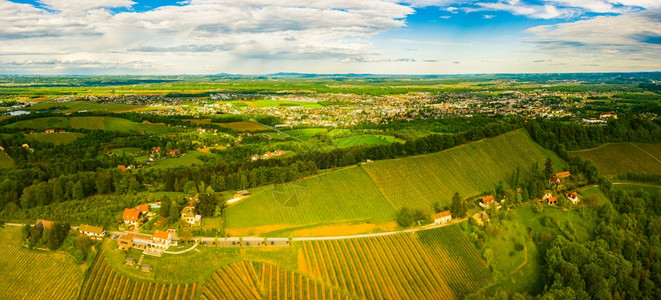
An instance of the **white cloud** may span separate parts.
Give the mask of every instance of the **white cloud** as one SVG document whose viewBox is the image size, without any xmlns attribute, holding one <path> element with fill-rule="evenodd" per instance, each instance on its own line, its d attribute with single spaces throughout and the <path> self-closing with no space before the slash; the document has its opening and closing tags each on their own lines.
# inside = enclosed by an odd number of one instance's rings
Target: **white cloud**
<svg viewBox="0 0 661 300">
<path fill-rule="evenodd" d="M 545 19 L 568 18 L 579 15 L 579 11 L 573 8 L 559 8 L 553 5 L 545 4 L 547 5 L 531 5 L 523 3 L 517 0 L 502 2 L 482 2 L 474 4 L 479 8 L 474 9 L 470 8 L 464 9 L 467 11 L 506 11 L 515 15 L 519 15 L 539 19 Z"/>
<path fill-rule="evenodd" d="M 181 56 L 208 55 L 213 64 L 220 65 L 233 59 L 253 59 L 272 60 L 283 59 L 300 60 L 322 58 L 358 57 L 377 54 L 368 38 L 382 32 L 406 26 L 404 18 L 415 11 L 411 7 L 388 0 L 333 0 L 312 2 L 301 0 L 281 1 L 259 0 L 226 1 L 214 0 L 192 0 L 177 6 L 165 6 L 143 12 L 111 12 L 111 8 L 125 7 L 130 9 L 135 2 L 128 0 L 104 0 L 86 1 L 64 0 L 40 0 L 44 8 L 0 0 L 0 62 L 8 62 L 5 53 L 21 53 L 12 57 L 13 62 L 50 60 L 59 62 L 84 60 L 102 62 L 115 61 L 130 64 L 140 61 L 152 66 L 166 65 L 166 61 L 182 61 Z M 43 55 L 44 50 L 52 55 Z"/>
<path fill-rule="evenodd" d="M 657 68 L 661 67 L 661 57 L 657 54 L 661 52 L 661 13 L 651 12 L 636 13 L 616 16 L 600 16 L 592 19 L 554 25 L 536 26 L 525 31 L 533 35 L 529 41 L 537 46 L 537 51 L 558 57 L 571 57 L 604 62 L 613 62 L 618 63 L 634 61 L 646 64 L 651 67 Z"/>
</svg>

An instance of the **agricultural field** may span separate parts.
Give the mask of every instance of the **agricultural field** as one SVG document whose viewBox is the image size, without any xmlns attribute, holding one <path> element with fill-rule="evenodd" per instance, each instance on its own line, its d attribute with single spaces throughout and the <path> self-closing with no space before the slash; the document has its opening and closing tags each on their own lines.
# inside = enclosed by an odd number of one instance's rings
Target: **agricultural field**
<svg viewBox="0 0 661 300">
<path fill-rule="evenodd" d="M 4 126 L 11 128 L 19 128 L 40 130 L 51 129 L 66 129 L 70 128 L 77 129 L 100 130 L 126 132 L 142 130 L 151 133 L 161 133 L 175 130 L 168 127 L 164 124 L 140 124 L 122 118 L 110 117 L 87 116 L 85 117 L 50 117 L 19 121 Z"/>
<path fill-rule="evenodd" d="M 270 264 L 242 261 L 224 267 L 215 272 L 205 283 L 201 299 L 215 300 L 220 299 L 343 299 L 351 299 L 339 291 L 327 285 L 303 275 Z"/>
<path fill-rule="evenodd" d="M 320 132 L 324 128 L 305 128 L 301 129 L 296 129 L 284 131 L 283 132 L 291 136 L 298 138 L 303 141 L 307 142 L 308 141 L 315 135 Z"/>
<path fill-rule="evenodd" d="M 510 182 L 516 170 L 520 167 L 520 176 L 522 180 L 527 177 L 533 163 L 537 162 L 542 167 L 547 157 L 552 157 L 556 170 L 564 167 L 564 162 L 531 140 L 524 130 L 517 130 L 492 138 L 460 146 L 436 153 L 398 159 L 378 161 L 363 165 L 362 168 L 368 173 L 379 189 L 393 207 L 398 209 L 402 207 L 419 207 L 428 209 L 437 201 L 443 204 L 449 204 L 454 193 L 458 192 L 464 197 L 475 196 L 491 190 L 501 181 L 505 183 Z"/>
<path fill-rule="evenodd" d="M 129 156 L 133 155 L 137 152 L 142 152 L 142 149 L 133 147 L 124 147 L 122 148 L 116 148 L 109 150 L 111 152 L 117 155 L 122 155 L 124 154 Z"/>
<path fill-rule="evenodd" d="M 299 264 L 301 271 L 309 275 L 359 298 L 372 299 L 460 299 L 491 281 L 491 275 L 486 265 L 460 230 L 455 226 L 427 231 L 419 236 L 411 233 L 356 239 L 313 241 L 302 242 L 303 259 Z"/>
<path fill-rule="evenodd" d="M 14 163 L 15 164 L 13 159 L 3 151 L 0 151 L 0 168 L 10 168 L 14 167 Z"/>
<path fill-rule="evenodd" d="M 354 136 L 341 138 L 333 140 L 333 144 L 341 148 L 344 148 L 361 145 L 388 145 L 397 142 L 404 142 L 392 136 L 380 135 L 360 135 Z"/>
<path fill-rule="evenodd" d="M 380 223 L 394 219 L 395 211 L 388 203 L 368 176 L 361 168 L 354 167 L 345 170 L 333 172 L 294 182 L 270 187 L 262 190 L 236 204 L 229 207 L 226 211 L 226 227 L 230 229 L 273 225 L 284 225 L 288 227 L 318 224 L 321 225 L 336 222 L 365 221 Z M 282 226 L 274 226 L 273 228 L 282 229 Z"/>
<path fill-rule="evenodd" d="M 68 144 L 86 135 L 82 133 L 36 133 L 34 134 L 26 134 L 25 138 L 30 141 L 36 141 L 48 143 L 52 143 L 56 145 Z"/>
<path fill-rule="evenodd" d="M 614 184 L 616 188 L 624 191 L 633 193 L 643 191 L 649 194 L 650 196 L 655 197 L 661 195 L 661 186 L 654 185 L 648 184 L 634 183 L 616 182 Z"/>
<path fill-rule="evenodd" d="M 194 165 L 201 165 L 206 163 L 200 159 L 205 156 L 209 157 L 213 157 L 215 155 L 213 154 L 196 151 L 190 151 L 185 154 L 179 157 L 162 159 L 157 160 L 157 162 L 150 168 L 157 169 L 162 169 L 184 167 Z"/>
<path fill-rule="evenodd" d="M 240 122 L 218 123 L 212 123 L 219 126 L 228 128 L 233 129 L 239 131 L 255 131 L 268 130 L 268 128 L 256 123 L 248 121 L 238 121 Z"/>
<path fill-rule="evenodd" d="M 79 299 L 193 299 L 197 292 L 198 287 L 196 283 L 188 284 L 162 284 L 150 282 L 137 281 L 122 275 L 111 268 L 107 262 L 105 256 L 99 254 L 99 257 L 92 267 L 86 280 L 80 292 Z"/>
<path fill-rule="evenodd" d="M 73 259 L 69 254 L 62 252 L 50 252 L 24 249 L 20 240 L 21 232 L 20 227 L 0 228 L 0 290 L 3 299 L 75 299 L 78 295 L 79 288 L 83 282 L 84 272 L 81 266 L 74 263 Z"/>
<path fill-rule="evenodd" d="M 658 174 L 661 173 L 661 143 L 652 144 L 640 143 L 613 143 L 591 149 L 570 152 L 570 156 L 579 156 L 584 160 L 591 160 L 594 165 L 599 168 L 601 175 L 615 175 L 630 172 L 641 172 Z"/>
</svg>

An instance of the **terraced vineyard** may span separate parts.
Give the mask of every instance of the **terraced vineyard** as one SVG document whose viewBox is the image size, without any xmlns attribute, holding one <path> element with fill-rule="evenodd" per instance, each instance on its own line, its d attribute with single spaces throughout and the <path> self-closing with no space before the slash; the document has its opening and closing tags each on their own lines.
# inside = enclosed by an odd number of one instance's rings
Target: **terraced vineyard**
<svg viewBox="0 0 661 300">
<path fill-rule="evenodd" d="M 276 299 L 350 299 L 337 290 L 316 281 L 306 276 L 269 264 L 243 261 L 226 266 L 215 272 L 205 283 L 202 293 L 202 299 Z"/>
<path fill-rule="evenodd" d="M 92 267 L 86 280 L 80 292 L 79 299 L 193 299 L 197 291 L 197 284 L 162 284 L 151 282 L 143 282 L 133 280 L 118 273 L 109 266 L 104 255 L 99 253 L 99 257 Z"/>
<path fill-rule="evenodd" d="M 594 165 L 599 169 L 601 174 L 608 175 L 615 175 L 628 172 L 643 172 L 653 174 L 657 174 L 661 173 L 661 143 L 652 144 L 640 143 L 615 143 L 591 149 L 570 152 L 570 156 L 579 156 L 584 160 L 591 160 Z"/>
<path fill-rule="evenodd" d="M 313 224 L 331 221 L 344 220 L 368 220 L 376 222 L 384 222 L 391 219 L 395 212 L 378 190 L 367 174 L 360 168 L 349 169 L 318 176 L 301 181 L 270 188 L 258 193 L 227 209 L 227 227 L 234 228 L 280 224 L 293 225 Z"/>
<path fill-rule="evenodd" d="M 491 275 L 486 265 L 458 229 L 448 229 L 444 228 L 435 230 L 424 237 L 425 243 L 418 240 L 414 234 L 402 234 L 360 239 L 332 240 L 303 242 L 303 265 L 298 267 L 311 276 L 317 278 L 330 285 L 348 292 L 361 298 L 374 299 L 453 299 L 462 298 L 490 281 Z M 442 237 L 442 243 L 431 245 L 428 240 L 439 241 Z"/>
<path fill-rule="evenodd" d="M 60 252 L 53 253 L 47 252 L 40 253 L 22 249 L 20 238 L 20 227 L 0 229 L 0 294 L 2 299 L 75 299 L 78 291 L 83 281 L 83 272 L 68 254 Z"/>
<path fill-rule="evenodd" d="M 437 200 L 443 204 L 449 204 L 454 193 L 458 192 L 465 197 L 474 195 L 490 190 L 501 181 L 508 182 L 511 178 L 517 167 L 521 168 L 522 176 L 531 169 L 531 165 L 537 161 L 542 167 L 544 162 L 551 154 L 529 138 L 523 130 L 517 130 L 492 138 L 456 147 L 442 152 L 399 159 L 379 161 L 364 165 L 363 169 L 368 173 L 386 198 L 396 209 L 404 206 L 428 208 Z M 562 165 L 561 161 L 554 157 L 556 166 Z"/>
</svg>

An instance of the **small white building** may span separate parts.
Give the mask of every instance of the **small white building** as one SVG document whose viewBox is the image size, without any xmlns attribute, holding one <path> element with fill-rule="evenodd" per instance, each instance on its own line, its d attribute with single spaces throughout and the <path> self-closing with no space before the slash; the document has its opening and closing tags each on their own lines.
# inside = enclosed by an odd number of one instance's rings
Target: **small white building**
<svg viewBox="0 0 661 300">
<path fill-rule="evenodd" d="M 579 199 L 578 194 L 575 192 L 567 192 L 565 195 L 567 198 L 568 199 L 575 205 L 578 203 Z"/>
<path fill-rule="evenodd" d="M 433 215 L 434 223 L 434 225 L 438 225 L 449 222 L 452 218 L 451 211 L 447 210 L 447 211 L 440 212 Z"/>
</svg>

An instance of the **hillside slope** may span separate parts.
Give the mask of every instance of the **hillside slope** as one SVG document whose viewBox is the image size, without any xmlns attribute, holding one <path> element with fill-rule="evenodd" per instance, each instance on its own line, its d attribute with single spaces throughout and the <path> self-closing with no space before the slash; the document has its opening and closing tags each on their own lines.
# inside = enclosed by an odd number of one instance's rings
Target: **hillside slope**
<svg viewBox="0 0 661 300">
<path fill-rule="evenodd" d="M 320 226 L 324 224 L 361 221 L 381 224 L 395 220 L 396 210 L 404 206 L 431 209 L 433 203 L 450 204 L 453 194 L 458 191 L 464 198 L 492 190 L 499 181 L 509 182 L 518 166 L 523 180 L 535 161 L 542 167 L 547 157 L 552 157 L 557 168 L 564 164 L 561 160 L 531 140 L 524 130 L 517 130 L 497 137 L 461 146 L 437 153 L 397 159 L 380 161 L 334 172 L 263 190 L 226 210 L 226 227 L 230 229 L 264 226 L 270 226 L 274 228 L 261 228 L 253 233 L 257 234 L 295 226 Z"/>
<path fill-rule="evenodd" d="M 449 204 L 454 193 L 458 192 L 464 197 L 474 196 L 483 192 L 492 190 L 499 181 L 509 182 L 517 168 L 520 168 L 521 178 L 525 178 L 525 174 L 530 171 L 532 164 L 538 162 L 542 168 L 547 157 L 552 157 L 555 166 L 560 167 L 562 161 L 540 146 L 532 141 L 524 130 L 516 130 L 491 139 L 487 139 L 453 148 L 437 153 L 391 160 L 384 160 L 364 165 L 363 169 L 369 174 L 387 200 L 396 208 L 407 206 L 429 208 L 437 201 L 443 204 Z"/>
<path fill-rule="evenodd" d="M 643 172 L 653 174 L 657 174 L 661 173 L 661 143 L 654 143 L 650 144 L 642 143 L 614 143 L 590 149 L 570 152 L 570 156 L 579 156 L 584 160 L 591 160 L 594 165 L 599 169 L 601 174 L 606 175 L 615 175 L 628 172 Z"/>
</svg>

